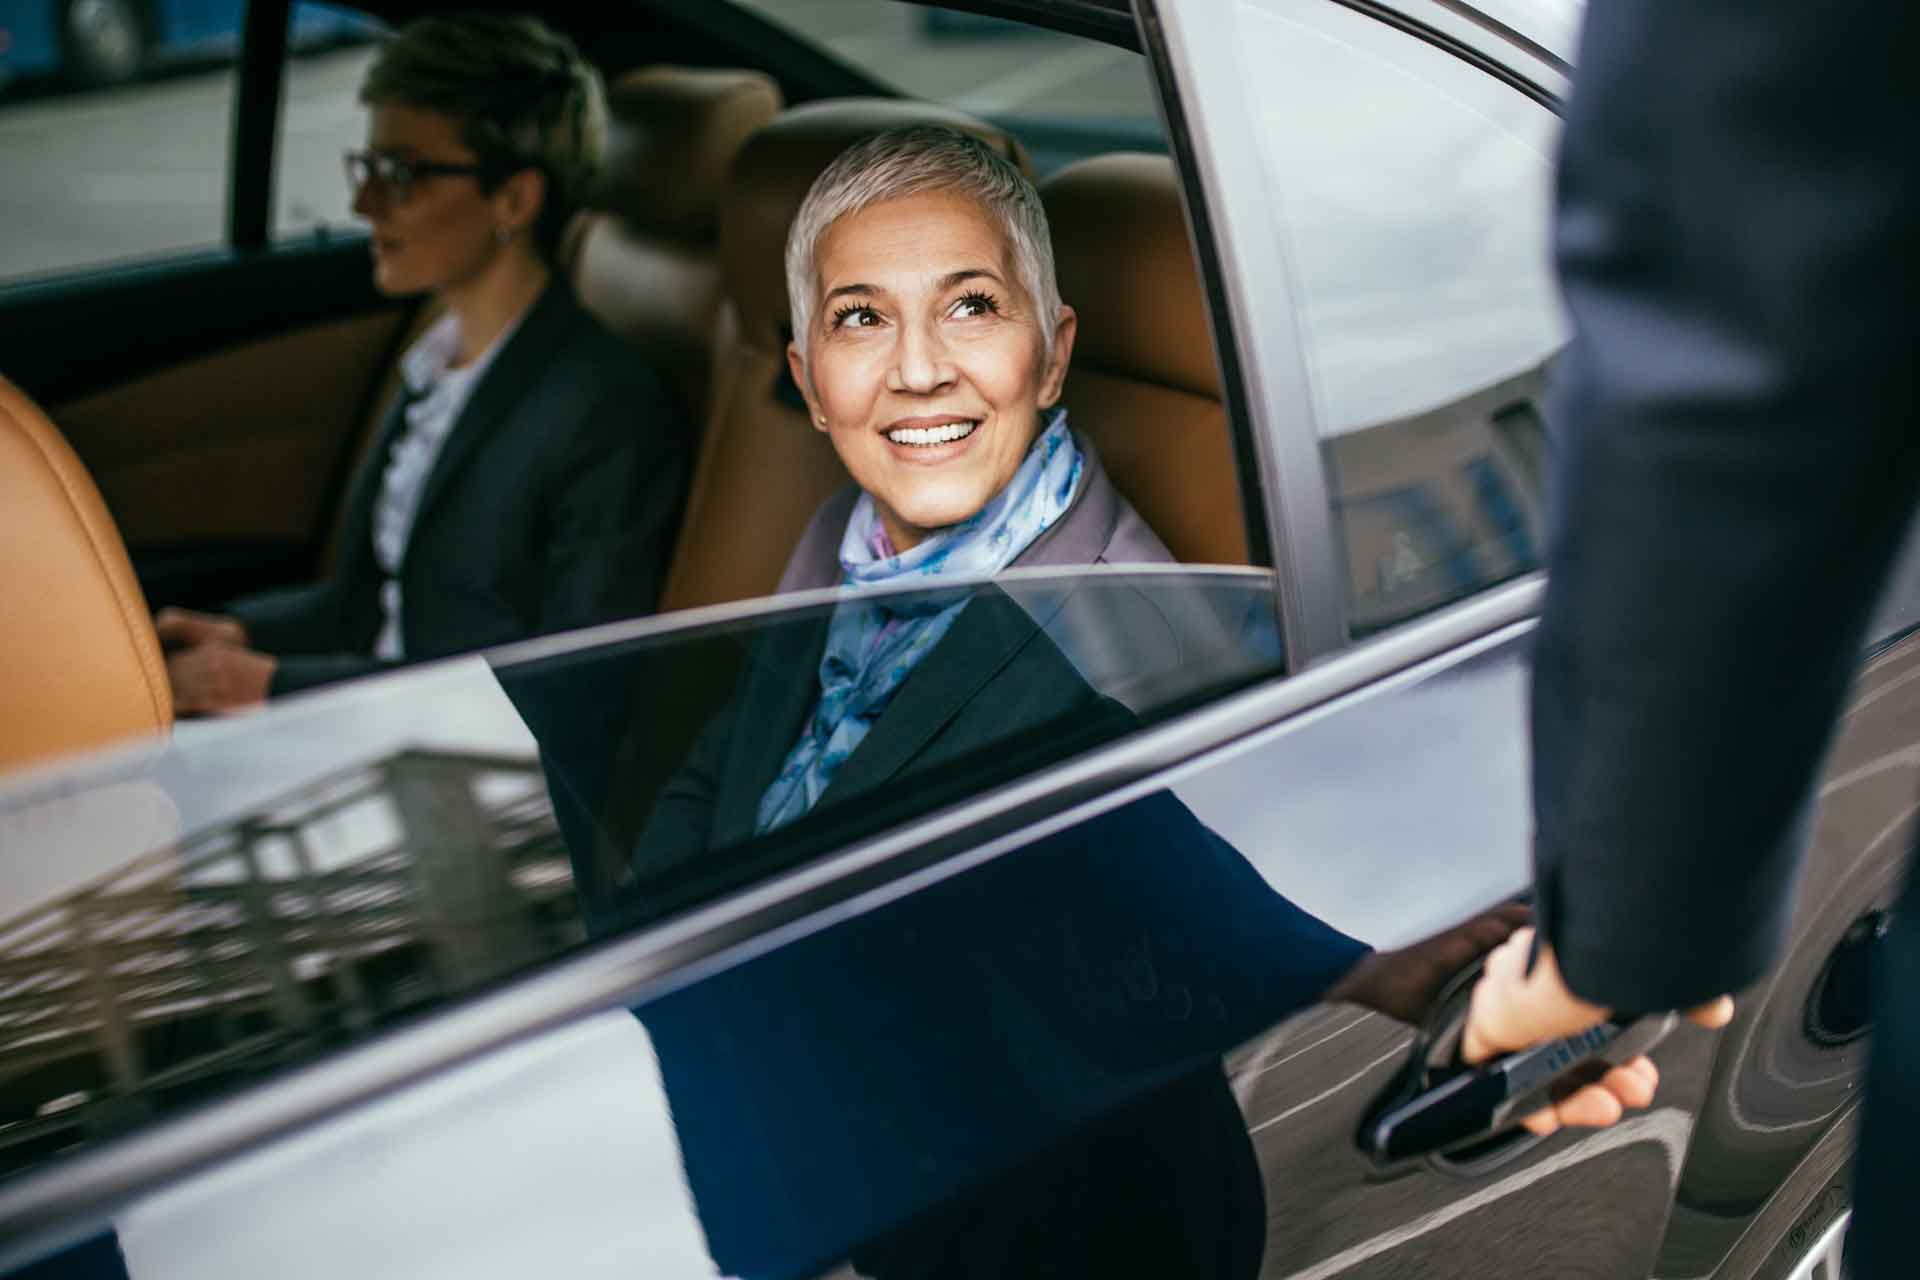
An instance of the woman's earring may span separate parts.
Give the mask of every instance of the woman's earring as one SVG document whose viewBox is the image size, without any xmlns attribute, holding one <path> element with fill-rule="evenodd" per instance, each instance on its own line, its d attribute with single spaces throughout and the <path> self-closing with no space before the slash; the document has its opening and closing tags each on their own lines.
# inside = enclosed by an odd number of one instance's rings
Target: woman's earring
<svg viewBox="0 0 1920 1280">
<path fill-rule="evenodd" d="M 824 415 L 819 415 L 816 420 L 820 426 L 827 426 L 827 420 Z"/>
</svg>

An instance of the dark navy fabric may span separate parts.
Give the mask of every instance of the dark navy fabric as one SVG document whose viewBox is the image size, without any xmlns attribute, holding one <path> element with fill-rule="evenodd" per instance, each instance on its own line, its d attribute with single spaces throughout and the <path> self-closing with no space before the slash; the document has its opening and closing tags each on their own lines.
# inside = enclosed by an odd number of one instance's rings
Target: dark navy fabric
<svg viewBox="0 0 1920 1280">
<path fill-rule="evenodd" d="M 1099 1273 L 1099 1258 L 1161 1259 L 1161 1274 L 1250 1276 L 1266 1232 L 1258 1169 L 1220 1069 L 1219 1055 L 1316 999 L 1367 950 L 1278 896 L 1252 867 L 1169 793 L 1161 792 L 638 1009 L 660 1059 L 689 1179 L 715 1260 L 723 1273 L 751 1277 L 804 1276 L 853 1254 L 872 1275 L 1003 1275 L 1045 1240 L 1067 1274 Z"/>
<path fill-rule="evenodd" d="M 1533 712 L 1539 909 L 1572 989 L 1618 1009 L 1681 1008 L 1756 980 L 1780 955 L 1799 856 L 1795 831 L 1863 645 L 1867 622 L 1920 493 L 1920 362 L 1913 359 L 1912 312 L 1920 269 L 1920 98 L 1913 81 L 1920 41 L 1911 7 L 1896 0 L 1592 0 L 1564 142 L 1555 248 L 1576 335 L 1558 366 L 1550 413 L 1558 458 L 1548 598 L 1539 634 Z M 1920 912 L 1902 912 L 1889 939 L 1854 1232 L 1864 1278 L 1904 1275 L 1895 1237 L 1916 1186 L 1915 1070 L 1919 1058 Z"/>
</svg>

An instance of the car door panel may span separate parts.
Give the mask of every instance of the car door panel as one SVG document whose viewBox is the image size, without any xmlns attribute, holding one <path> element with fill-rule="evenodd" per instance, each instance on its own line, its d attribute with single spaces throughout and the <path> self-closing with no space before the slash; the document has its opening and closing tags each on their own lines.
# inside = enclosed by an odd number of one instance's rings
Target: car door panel
<svg viewBox="0 0 1920 1280">
<path fill-rule="evenodd" d="M 254 555 L 277 569 L 310 567 L 315 534 L 330 517 L 344 448 L 366 412 L 368 391 L 391 354 L 403 317 L 396 309 L 385 309 L 252 341 L 52 407 L 49 412 L 87 464 L 132 552 L 151 598 L 184 602 L 190 585 L 201 603 L 215 604 Z M 234 557 L 218 583 L 182 582 L 156 571 L 172 560 L 189 574 L 203 575 L 222 551 Z"/>
<path fill-rule="evenodd" d="M 1707 1083 L 1715 1041 L 1701 1033 L 1675 1034 L 1654 1054 L 1665 1078 L 1658 1108 L 1611 1135 L 1563 1134 L 1500 1160 L 1376 1170 L 1357 1145 L 1363 1117 L 1394 1082 L 1414 1050 L 1414 1030 L 1405 1023 L 1349 1004 L 1325 1004 L 1303 1012 L 1230 1053 L 1226 1064 L 1265 1178 L 1269 1223 L 1263 1275 L 1313 1277 L 1558 1275 L 1625 1279 L 1647 1275 L 1667 1205 Z M 1230 749 L 1175 787 L 1197 814 L 1243 852 L 1276 891 L 1344 931 L 1382 949 L 1406 947 L 1529 888 L 1524 651 L 1528 626 L 1500 631 Z M 1488 1234 L 1529 1239 L 1528 1257 L 1507 1264 L 1486 1254 Z M 1556 1207 L 1566 1210 L 1547 1233 L 1538 1227 Z M 1554 1265 L 1534 1270 L 1549 1247 Z"/>
<path fill-rule="evenodd" d="M 247 591 L 307 579 L 314 571 L 381 382 L 393 363 L 409 311 L 373 291 L 361 242 L 350 242 L 267 253 L 199 255 L 149 267 L 18 287 L 0 295 L 0 333 L 8 343 L 8 375 L 46 407 L 98 483 L 135 561 L 150 603 L 212 606 Z"/>
<path fill-rule="evenodd" d="M 1873 921 L 1892 907 L 1913 843 L 1920 792 L 1920 635 L 1907 633 L 1868 660 L 1856 680 L 1820 783 L 1783 963 L 1738 998 L 1736 1020 L 1726 1031 L 1697 1135 L 1676 1191 L 1675 1215 L 1655 1271 L 1670 1278 L 1711 1273 L 1764 1217 L 1783 1238 L 1804 1206 L 1820 1207 L 1824 1191 L 1837 1177 L 1844 1188 L 1845 1161 L 1816 1155 L 1850 1124 L 1863 1086 L 1871 1039 L 1865 1005 Z M 1767 1212 L 1788 1183 L 1801 1195 L 1783 1214 Z M 1835 963 L 1848 956 L 1865 964 Z"/>
</svg>

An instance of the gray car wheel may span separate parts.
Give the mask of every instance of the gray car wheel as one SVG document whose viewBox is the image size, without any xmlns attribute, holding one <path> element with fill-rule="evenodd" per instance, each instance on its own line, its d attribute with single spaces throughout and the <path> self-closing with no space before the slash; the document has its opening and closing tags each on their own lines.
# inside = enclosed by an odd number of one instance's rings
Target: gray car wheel
<svg viewBox="0 0 1920 1280">
<path fill-rule="evenodd" d="M 98 86 L 123 82 L 136 76 L 143 66 L 147 51 L 147 28 L 136 0 L 66 0 L 62 26 L 69 71 L 82 83 Z"/>
</svg>

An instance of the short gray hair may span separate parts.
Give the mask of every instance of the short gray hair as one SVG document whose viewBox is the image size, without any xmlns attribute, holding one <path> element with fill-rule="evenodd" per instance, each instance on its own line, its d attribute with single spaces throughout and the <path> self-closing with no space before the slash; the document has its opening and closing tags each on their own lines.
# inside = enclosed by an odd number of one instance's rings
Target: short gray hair
<svg viewBox="0 0 1920 1280">
<path fill-rule="evenodd" d="M 951 193 L 976 201 L 999 225 L 1013 253 L 1013 268 L 1037 308 L 1044 347 L 1050 353 L 1061 303 L 1047 219 L 1037 190 L 1020 170 L 978 137 L 947 126 L 920 125 L 888 130 L 853 145 L 839 155 L 815 180 L 794 218 L 786 243 L 785 264 L 792 329 L 802 360 L 806 363 L 820 240 L 839 219 L 892 200 L 933 192 Z"/>
<path fill-rule="evenodd" d="M 458 122 L 461 139 L 478 157 L 486 190 L 523 168 L 537 168 L 545 175 L 547 192 L 534 230 L 534 241 L 551 261 L 573 212 L 585 201 L 600 171 L 606 149 L 607 111 L 604 88 L 597 70 L 581 56 L 572 41 L 530 16 L 477 13 L 423 18 L 406 25 L 383 44 L 367 72 L 358 97 L 366 105 L 392 103 L 439 112 Z"/>
</svg>

